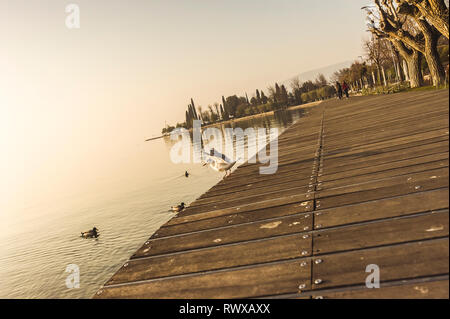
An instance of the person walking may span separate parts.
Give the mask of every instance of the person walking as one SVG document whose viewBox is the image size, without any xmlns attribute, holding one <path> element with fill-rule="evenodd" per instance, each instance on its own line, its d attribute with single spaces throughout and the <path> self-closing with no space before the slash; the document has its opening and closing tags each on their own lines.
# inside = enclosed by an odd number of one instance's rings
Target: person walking
<svg viewBox="0 0 450 319">
<path fill-rule="evenodd" d="M 345 94 L 347 99 L 349 98 L 349 88 L 348 84 L 344 81 L 342 87 L 342 89 Z"/>
<path fill-rule="evenodd" d="M 337 80 L 336 82 L 336 87 L 337 95 L 339 99 L 342 99 L 342 89 L 341 85 Z"/>
</svg>

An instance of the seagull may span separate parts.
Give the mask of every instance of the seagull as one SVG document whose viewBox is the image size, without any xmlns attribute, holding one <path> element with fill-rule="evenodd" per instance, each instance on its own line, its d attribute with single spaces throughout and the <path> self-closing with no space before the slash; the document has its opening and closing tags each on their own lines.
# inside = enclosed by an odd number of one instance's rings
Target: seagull
<svg viewBox="0 0 450 319">
<path fill-rule="evenodd" d="M 232 161 L 223 154 L 220 153 L 213 148 L 213 149 L 211 149 L 209 154 L 205 152 L 204 151 L 205 163 L 202 165 L 204 166 L 208 164 L 210 165 L 210 167 L 216 171 L 221 172 L 225 171 L 226 172 L 225 177 L 229 175 L 231 173 L 231 169 L 235 164 L 238 161 Z"/>
</svg>

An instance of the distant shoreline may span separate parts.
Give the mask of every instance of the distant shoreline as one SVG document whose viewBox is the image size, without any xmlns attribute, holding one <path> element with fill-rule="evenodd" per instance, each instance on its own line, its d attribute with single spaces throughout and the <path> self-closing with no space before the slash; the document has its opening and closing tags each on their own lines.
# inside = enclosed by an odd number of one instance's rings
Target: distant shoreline
<svg viewBox="0 0 450 319">
<path fill-rule="evenodd" d="M 165 137 L 163 136 L 168 136 L 166 135 L 163 135 L 159 136 L 146 139 L 145 141 L 149 141 L 159 139 Z"/>
<path fill-rule="evenodd" d="M 214 123 L 206 125 L 202 125 L 202 128 L 215 127 L 217 126 L 249 120 L 261 117 L 272 115 L 274 114 L 274 111 L 267 111 L 269 112 L 265 112 L 246 116 L 234 119 L 231 119 Z M 306 108 L 312 107 L 317 105 L 321 103 L 323 101 L 321 100 L 319 101 L 318 101 L 302 104 L 295 106 L 288 107 L 286 110 L 288 111 Z M 158 139 L 171 135 L 169 134 L 171 133 L 159 136 L 146 139 L 145 141 L 149 141 Z M 192 132 L 192 128 L 190 128 L 189 131 Z"/>
<path fill-rule="evenodd" d="M 274 111 L 267 111 L 269 112 L 260 113 L 243 117 L 238 118 L 236 119 L 232 119 L 202 126 L 202 128 L 214 127 L 215 126 L 233 123 L 242 121 L 249 120 L 274 114 Z M 306 108 L 318 105 L 323 101 L 321 100 L 322 101 L 317 101 L 289 107 L 285 110 L 289 111 L 299 109 Z"/>
</svg>

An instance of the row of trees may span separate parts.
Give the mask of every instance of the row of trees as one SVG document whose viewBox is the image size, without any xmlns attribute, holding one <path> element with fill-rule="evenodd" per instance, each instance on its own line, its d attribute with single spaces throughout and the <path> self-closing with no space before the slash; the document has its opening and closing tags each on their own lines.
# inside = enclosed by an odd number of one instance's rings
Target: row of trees
<svg viewBox="0 0 450 319">
<path fill-rule="evenodd" d="M 373 37 L 364 43 L 366 61 L 355 61 L 350 67 L 340 70 L 333 75 L 332 81 L 347 82 L 354 91 L 369 86 L 385 85 L 389 82 L 408 81 L 411 87 L 418 87 L 424 85 L 424 71 L 429 73 L 433 85 L 438 86 L 444 83 L 446 76 L 442 61 L 448 61 L 449 17 L 448 0 L 373 0 L 373 5 L 364 7 L 367 13 L 368 29 Z M 283 109 L 291 106 L 331 97 L 335 95 L 335 86 L 330 86 L 324 76 L 320 75 L 315 81 L 308 81 L 301 83 L 298 77 L 290 81 L 290 92 L 285 86 L 277 83 L 273 86 L 269 87 L 267 96 L 262 90 L 256 90 L 254 95 L 249 99 L 247 94 L 243 96 L 232 95 L 226 98 L 222 96 L 221 103 L 215 103 L 203 111 L 200 106 L 196 108 L 192 99 L 186 111 L 186 121 L 176 126 L 190 128 L 193 120 L 201 120 L 206 124 L 263 112 Z M 170 131 L 172 127 L 165 127 L 164 132 Z"/>
<path fill-rule="evenodd" d="M 324 75 L 320 74 L 315 81 L 308 80 L 302 83 L 298 77 L 293 78 L 290 82 L 290 91 L 284 84 L 280 85 L 277 83 L 267 88 L 268 96 L 263 90 L 257 89 L 250 99 L 247 94 L 243 96 L 232 95 L 227 97 L 222 96 L 221 103 L 215 103 L 204 109 L 200 106 L 196 106 L 192 98 L 186 110 L 184 123 L 179 123 L 175 126 L 166 126 L 161 133 L 168 133 L 176 127 L 184 127 L 188 129 L 192 127 L 193 120 L 200 120 L 205 124 L 209 124 L 217 122 L 265 112 L 285 109 L 288 107 L 323 99 L 329 98 L 335 95 L 335 91 L 334 86 L 330 85 Z"/>
<path fill-rule="evenodd" d="M 418 87 L 424 84 L 422 69 L 424 59 L 432 81 L 433 85 L 438 86 L 445 82 L 445 72 L 439 52 L 438 45 L 441 38 L 449 39 L 449 12 L 448 3 L 443 0 L 374 0 L 374 5 L 363 7 L 367 13 L 368 29 L 374 37 L 365 47 L 369 53 L 369 58 L 375 67 L 378 79 L 385 77 L 382 73 L 382 61 L 386 54 L 392 55 L 396 78 L 402 78 L 400 70 L 403 69 L 405 77 L 410 83 L 410 87 Z M 399 63 L 400 59 L 406 63 Z"/>
</svg>

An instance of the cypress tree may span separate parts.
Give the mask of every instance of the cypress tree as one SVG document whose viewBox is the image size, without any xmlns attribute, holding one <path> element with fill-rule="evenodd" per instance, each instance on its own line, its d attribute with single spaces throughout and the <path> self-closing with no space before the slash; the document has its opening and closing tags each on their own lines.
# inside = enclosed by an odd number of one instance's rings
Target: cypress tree
<svg viewBox="0 0 450 319">
<path fill-rule="evenodd" d="M 198 120 L 199 119 L 197 114 L 194 102 L 192 98 L 191 99 L 191 104 L 193 111 L 193 118 Z"/>
<path fill-rule="evenodd" d="M 281 90 L 278 84 L 279 83 L 275 83 L 275 94 L 278 100 L 279 95 L 280 97 L 281 91 Z"/>
<path fill-rule="evenodd" d="M 190 124 L 191 122 L 189 116 L 188 111 L 185 112 L 186 123 L 186 127 L 189 128 L 190 128 Z"/>
<path fill-rule="evenodd" d="M 224 110 L 227 111 L 227 107 L 225 98 L 224 97 L 223 95 L 222 97 L 222 102 Z"/>
<path fill-rule="evenodd" d="M 220 108 L 221 118 L 223 119 L 225 118 L 224 114 L 225 116 L 224 112 L 224 109 L 222 104 L 220 104 Z"/>
<path fill-rule="evenodd" d="M 262 104 L 267 104 L 268 100 L 263 91 L 261 91 L 261 100 Z"/>
<path fill-rule="evenodd" d="M 193 120 L 196 119 L 194 115 L 194 112 L 192 104 L 189 104 L 188 107 L 189 118 L 190 120 L 189 125 L 191 128 L 193 124 Z"/>
<path fill-rule="evenodd" d="M 289 97 L 286 89 L 284 85 L 282 85 L 280 91 L 281 91 L 280 93 L 280 97 L 281 101 L 279 102 L 281 102 L 283 106 L 287 106 Z"/>
</svg>

